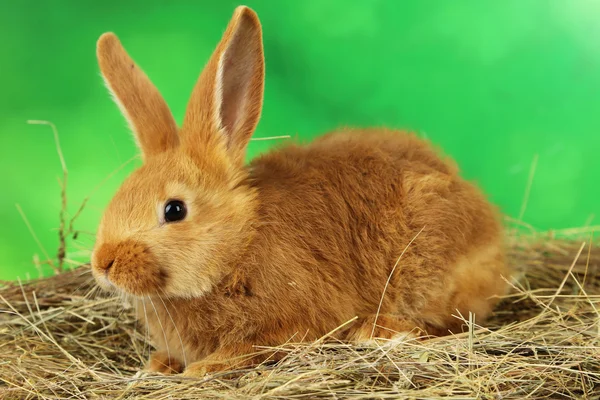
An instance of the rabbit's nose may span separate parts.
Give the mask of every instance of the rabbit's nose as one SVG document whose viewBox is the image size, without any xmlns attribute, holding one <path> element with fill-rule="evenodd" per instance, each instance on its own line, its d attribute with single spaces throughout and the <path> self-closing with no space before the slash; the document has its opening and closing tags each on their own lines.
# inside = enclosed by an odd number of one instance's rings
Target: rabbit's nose
<svg viewBox="0 0 600 400">
<path fill-rule="evenodd" d="M 105 259 L 98 260 L 100 261 L 96 264 L 96 268 L 101 271 L 105 274 L 108 274 L 110 269 L 114 265 L 115 259 L 113 258 L 105 258 Z"/>
<path fill-rule="evenodd" d="M 101 272 L 107 274 L 113 266 L 115 262 L 116 256 L 116 247 L 111 245 L 103 244 L 92 259 L 92 267 Z"/>
<path fill-rule="evenodd" d="M 112 259 L 105 265 L 107 266 L 102 266 L 101 269 L 106 273 L 104 274 L 108 274 L 108 273 L 110 269 L 113 265 L 114 263 L 114 259 Z"/>
</svg>

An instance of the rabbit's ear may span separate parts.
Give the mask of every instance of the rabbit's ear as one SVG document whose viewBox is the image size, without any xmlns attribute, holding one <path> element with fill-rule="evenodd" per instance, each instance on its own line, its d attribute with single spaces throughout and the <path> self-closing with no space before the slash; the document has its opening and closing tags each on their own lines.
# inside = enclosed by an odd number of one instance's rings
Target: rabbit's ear
<svg viewBox="0 0 600 400">
<path fill-rule="evenodd" d="M 157 89 L 151 82 L 145 74 L 133 61 L 122 46 L 119 40 L 114 34 L 109 32 L 102 35 L 97 42 L 97 56 L 100 69 L 106 84 L 134 133 L 137 142 L 145 158 L 162 152 L 178 144 L 177 126 L 171 113 L 166 103 Z"/>
<path fill-rule="evenodd" d="M 233 16 L 221 40 L 201 74 L 192 93 L 186 113 L 180 135 L 183 144 L 192 152 L 206 147 L 225 146 L 228 156 L 233 163 L 240 164 L 244 162 L 246 147 L 259 121 L 262 108 L 264 84 L 264 61 L 261 26 L 256 13 L 247 7 L 241 6 L 236 8 Z"/>
</svg>

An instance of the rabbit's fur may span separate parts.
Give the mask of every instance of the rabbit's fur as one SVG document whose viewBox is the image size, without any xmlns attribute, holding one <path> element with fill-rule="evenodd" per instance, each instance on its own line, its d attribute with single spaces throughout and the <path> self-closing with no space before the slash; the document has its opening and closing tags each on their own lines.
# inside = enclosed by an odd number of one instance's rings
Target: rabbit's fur
<svg viewBox="0 0 600 400">
<path fill-rule="evenodd" d="M 240 6 L 194 88 L 182 127 L 178 128 L 160 93 L 133 62 L 112 33 L 104 34 L 98 41 L 98 58 L 103 77 L 134 131 L 145 162 L 121 186 L 103 216 L 92 258 L 92 270 L 100 286 L 130 295 L 136 302 L 140 319 L 148 325 L 156 350 L 148 365 L 149 370 L 194 375 L 258 363 L 274 354 L 259 354 L 254 346 L 277 346 L 289 341 L 313 340 L 329 333 L 340 339 L 361 341 L 441 334 L 461 331 L 461 321 L 452 315 L 474 313 L 479 321 L 486 317 L 506 287 L 502 275 L 506 275 L 502 230 L 497 213 L 477 188 L 460 178 L 453 162 L 440 156 L 426 141 L 406 133 L 385 129 L 344 129 L 326 135 L 307 145 L 285 145 L 244 164 L 245 149 L 261 115 L 264 79 L 264 65 L 260 22 L 253 10 Z M 187 216 L 178 222 L 165 222 L 164 206 L 171 198 L 185 202 Z"/>
</svg>

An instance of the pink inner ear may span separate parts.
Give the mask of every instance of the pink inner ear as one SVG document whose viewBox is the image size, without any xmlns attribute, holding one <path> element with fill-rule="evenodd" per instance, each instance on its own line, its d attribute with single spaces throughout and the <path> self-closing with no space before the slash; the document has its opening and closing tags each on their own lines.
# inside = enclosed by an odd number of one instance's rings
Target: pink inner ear
<svg viewBox="0 0 600 400">
<path fill-rule="evenodd" d="M 225 51 L 219 64 L 218 77 L 221 98 L 219 110 L 219 114 L 221 125 L 225 132 L 228 136 L 232 135 L 246 116 L 246 107 L 253 74 L 256 70 L 256 56 L 255 52 L 260 50 L 255 48 L 255 40 L 253 40 L 257 33 L 253 26 L 242 22 L 239 28 L 227 49 Z"/>
</svg>

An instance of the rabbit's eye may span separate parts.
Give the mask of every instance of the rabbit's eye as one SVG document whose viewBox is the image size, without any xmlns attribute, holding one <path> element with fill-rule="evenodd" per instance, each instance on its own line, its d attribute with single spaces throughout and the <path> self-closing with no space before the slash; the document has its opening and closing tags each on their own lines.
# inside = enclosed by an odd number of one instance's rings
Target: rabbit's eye
<svg viewBox="0 0 600 400">
<path fill-rule="evenodd" d="M 178 200 L 169 200 L 165 206 L 164 213 L 164 217 L 166 222 L 174 222 L 182 220 L 186 217 L 187 211 L 185 205 L 182 201 Z"/>
</svg>

